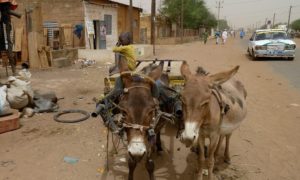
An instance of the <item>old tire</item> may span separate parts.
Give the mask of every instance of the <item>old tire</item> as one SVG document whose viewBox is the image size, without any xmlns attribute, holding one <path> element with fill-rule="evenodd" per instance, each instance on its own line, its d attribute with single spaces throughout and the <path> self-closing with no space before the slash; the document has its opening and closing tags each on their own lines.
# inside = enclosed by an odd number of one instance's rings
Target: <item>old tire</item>
<svg viewBox="0 0 300 180">
<path fill-rule="evenodd" d="M 55 121 L 62 123 L 75 123 L 80 122 L 86 120 L 90 117 L 90 113 L 86 111 L 77 109 L 75 110 L 76 109 L 72 109 L 70 110 L 65 110 L 61 111 L 54 115 L 54 117 L 53 117 Z M 77 119 L 67 120 L 69 119 L 59 119 L 60 116 L 65 114 L 69 114 L 70 113 L 77 113 L 82 114 L 85 116 Z"/>
</svg>

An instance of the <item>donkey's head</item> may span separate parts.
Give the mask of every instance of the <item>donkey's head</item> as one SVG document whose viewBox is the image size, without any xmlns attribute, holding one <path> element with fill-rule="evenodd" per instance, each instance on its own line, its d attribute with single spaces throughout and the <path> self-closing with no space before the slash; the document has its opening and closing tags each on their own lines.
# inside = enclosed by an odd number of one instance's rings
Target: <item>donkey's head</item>
<svg viewBox="0 0 300 180">
<path fill-rule="evenodd" d="M 162 68 L 163 67 L 159 66 L 151 71 L 148 76 L 143 77 L 143 76 L 132 75 L 132 73 L 128 71 L 127 65 L 123 62 L 120 65 L 121 78 L 123 82 L 124 88 L 124 93 L 120 100 L 119 105 L 122 112 L 124 125 L 128 141 L 128 152 L 131 158 L 138 161 L 147 153 L 147 150 L 154 138 L 149 136 L 149 131 L 154 130 L 152 124 L 155 118 L 157 102 L 153 96 L 152 91 L 155 82 L 154 81 L 160 77 L 162 72 Z"/>
<path fill-rule="evenodd" d="M 207 75 L 204 73 L 192 74 L 188 65 L 185 61 L 181 67 L 181 73 L 185 79 L 185 84 L 184 88 L 181 92 L 181 95 L 183 103 L 183 113 L 184 125 L 185 129 L 181 135 L 181 141 L 188 147 L 195 143 L 197 141 L 200 130 L 200 128 L 211 123 L 211 121 L 217 120 L 220 115 L 220 109 L 217 103 L 212 103 L 212 87 L 216 85 L 220 85 L 230 79 L 238 70 L 238 66 L 231 70 L 226 72 L 223 72 L 212 75 Z"/>
</svg>

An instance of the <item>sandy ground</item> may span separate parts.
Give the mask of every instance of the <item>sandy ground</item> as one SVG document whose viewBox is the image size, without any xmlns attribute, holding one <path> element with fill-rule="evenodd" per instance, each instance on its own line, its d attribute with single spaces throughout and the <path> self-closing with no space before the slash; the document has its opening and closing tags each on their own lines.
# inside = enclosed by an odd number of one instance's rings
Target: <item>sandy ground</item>
<svg viewBox="0 0 300 180">
<path fill-rule="evenodd" d="M 239 40 L 229 39 L 228 44 L 216 46 L 212 40 L 206 46 L 200 42 L 174 46 L 158 46 L 157 53 L 157 58 L 180 59 L 187 60 L 193 69 L 200 65 L 212 73 L 227 70 L 236 65 L 241 66 L 237 76 L 245 85 L 248 92 L 248 115 L 241 127 L 234 132 L 231 142 L 231 166 L 219 162 L 216 168 L 216 179 L 231 180 L 235 179 L 264 180 L 293 180 L 300 179 L 300 142 L 300 107 L 292 104 L 300 104 L 300 96 L 299 89 L 294 89 L 289 82 L 271 68 L 267 62 L 261 61 L 250 61 L 245 52 L 239 45 Z M 22 127 L 18 130 L 7 133 L 0 134 L 0 180 L 37 180 L 41 179 L 50 180 L 60 180 L 127 179 L 127 174 L 126 151 L 121 144 L 117 155 L 110 151 L 109 165 L 110 169 L 108 173 L 104 171 L 106 164 L 106 131 L 100 119 L 91 119 L 77 124 L 63 124 L 53 121 L 53 114 L 40 114 L 28 119 L 21 119 Z M 34 89 L 55 91 L 59 97 L 65 97 L 59 101 L 60 109 L 77 108 L 92 111 L 94 107 L 92 99 L 103 92 L 103 79 L 107 71 L 107 64 L 99 64 L 90 68 L 80 69 L 77 65 L 70 68 L 33 72 L 32 85 Z M 155 175 L 158 180 L 169 179 L 183 180 L 192 179 L 196 168 L 196 156 L 183 146 L 175 136 L 175 130 L 169 125 L 163 132 L 163 143 L 164 151 L 159 155 L 155 156 Z M 135 179 L 148 179 L 143 163 L 136 168 Z M 63 161 L 66 156 L 76 157 L 80 160 L 72 165 Z M 108 147 L 112 148 L 111 142 Z"/>
</svg>

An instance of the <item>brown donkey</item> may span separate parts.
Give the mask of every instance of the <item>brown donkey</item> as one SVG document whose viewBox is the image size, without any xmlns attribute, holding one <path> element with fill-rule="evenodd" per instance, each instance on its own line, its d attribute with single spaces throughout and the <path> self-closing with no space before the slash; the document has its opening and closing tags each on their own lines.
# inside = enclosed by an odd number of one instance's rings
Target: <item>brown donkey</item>
<svg viewBox="0 0 300 180">
<path fill-rule="evenodd" d="M 186 81 L 184 88 L 181 93 L 183 104 L 183 112 L 184 126 L 185 128 L 181 135 L 180 139 L 187 147 L 196 146 L 199 150 L 199 166 L 198 179 L 202 179 L 202 171 L 205 164 L 205 138 L 209 139 L 207 163 L 208 169 L 208 179 L 213 180 L 213 169 L 215 160 L 215 156 L 222 142 L 224 136 L 226 136 L 225 161 L 230 162 L 229 151 L 229 140 L 232 132 L 238 127 L 245 117 L 247 112 L 245 100 L 246 96 L 246 90 L 240 81 L 235 80 L 232 78 L 237 72 L 239 67 L 238 66 L 229 71 L 218 73 L 213 75 L 199 74 L 192 74 L 187 63 L 185 61 L 181 67 L 181 73 L 184 77 Z"/>
<path fill-rule="evenodd" d="M 151 71 L 148 76 L 142 76 L 136 75 L 129 71 L 125 63 L 121 63 L 120 68 L 121 77 L 123 84 L 124 88 L 124 92 L 121 97 L 118 105 L 123 117 L 122 121 L 125 132 L 127 136 L 128 144 L 127 150 L 129 155 L 128 162 L 129 170 L 129 174 L 128 179 L 132 180 L 134 175 L 134 171 L 138 162 L 140 162 L 143 157 L 146 157 L 146 167 L 149 174 L 150 180 L 154 180 L 154 163 L 151 157 L 152 152 L 155 144 L 160 143 L 159 130 L 156 125 L 157 121 L 156 122 L 157 107 L 158 103 L 156 99 L 153 95 L 153 88 L 155 81 L 161 76 L 162 72 L 162 66 L 158 66 Z"/>
</svg>

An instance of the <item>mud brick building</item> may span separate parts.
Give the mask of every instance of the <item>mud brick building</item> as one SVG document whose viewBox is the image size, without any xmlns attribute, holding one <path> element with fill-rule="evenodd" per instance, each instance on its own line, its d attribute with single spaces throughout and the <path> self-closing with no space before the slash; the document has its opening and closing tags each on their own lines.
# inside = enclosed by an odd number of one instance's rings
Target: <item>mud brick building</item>
<svg viewBox="0 0 300 180">
<path fill-rule="evenodd" d="M 31 33 L 34 32 L 33 39 L 38 43 L 35 45 L 38 49 L 41 46 L 48 46 L 52 50 L 72 49 L 76 48 L 97 49 L 105 49 L 114 46 L 118 38 L 118 34 L 125 31 L 129 31 L 130 27 L 129 14 L 129 6 L 124 4 L 108 0 L 26 0 L 18 1 L 17 12 L 23 15 L 21 19 L 13 19 L 13 23 L 16 39 L 22 39 L 14 45 L 21 48 L 16 50 L 22 52 L 21 60 L 27 60 L 31 53 L 30 48 L 33 46 L 31 42 L 32 38 Z M 140 15 L 142 9 L 135 7 L 132 8 L 134 32 L 134 42 L 137 43 L 140 39 Z"/>
</svg>

